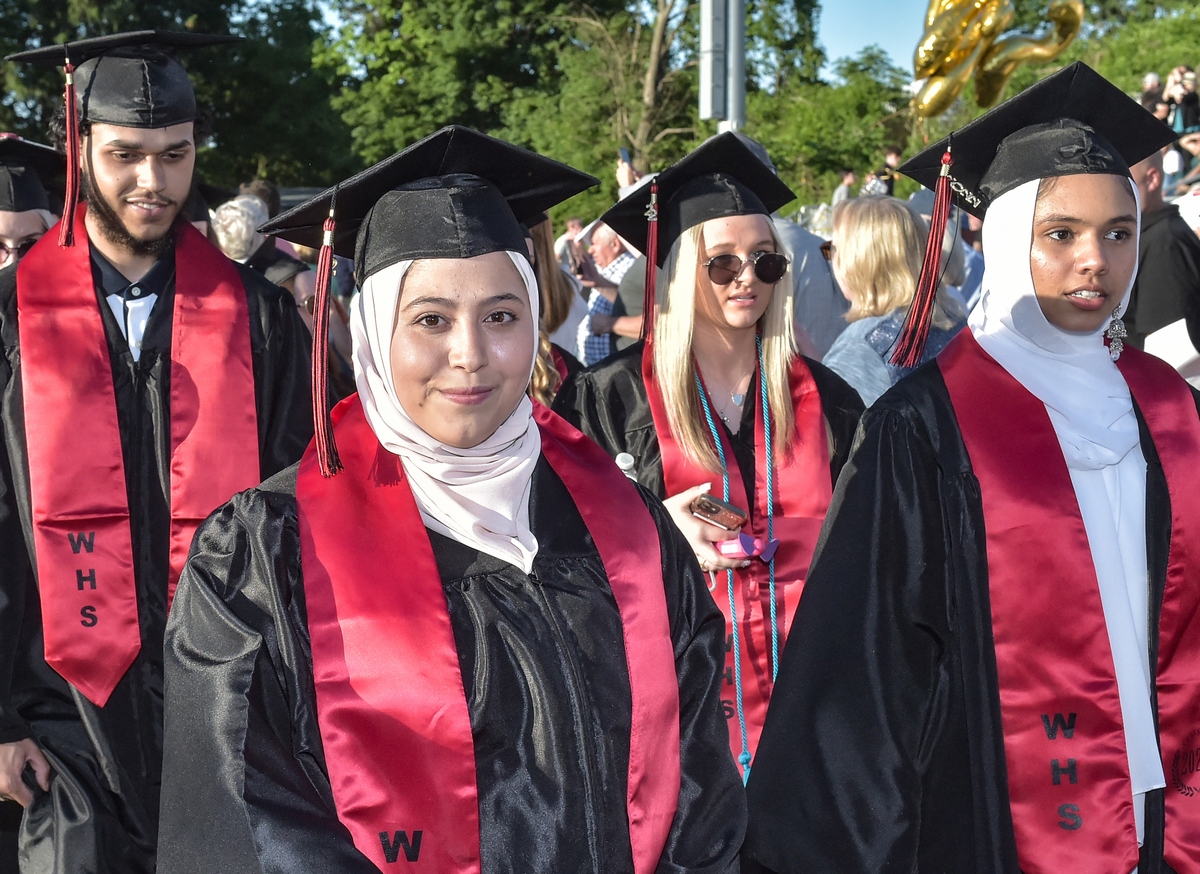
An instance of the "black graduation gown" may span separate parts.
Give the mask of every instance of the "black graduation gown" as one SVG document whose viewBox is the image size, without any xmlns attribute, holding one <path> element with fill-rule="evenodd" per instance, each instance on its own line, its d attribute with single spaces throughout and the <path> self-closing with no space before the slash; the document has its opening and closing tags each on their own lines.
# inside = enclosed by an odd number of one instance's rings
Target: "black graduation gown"
<svg viewBox="0 0 1200 874">
<path fill-rule="evenodd" d="M 984 522 L 980 493 L 940 370 L 934 360 L 895 386 L 865 413 L 853 453 L 840 480 L 785 651 L 748 788 L 750 818 L 745 853 L 768 869 L 783 874 L 802 872 L 1007 872 L 1018 870 L 1006 775 L 988 584 Z M 1157 664 L 1157 632 L 1169 547 L 1170 509 L 1163 469 L 1140 414 L 1141 447 L 1147 462 L 1147 547 L 1151 593 L 1149 665 Z M 1163 792 L 1149 793 L 1140 874 L 1167 874 L 1163 859 Z"/>
<path fill-rule="evenodd" d="M 33 552 L 27 447 L 25 437 L 14 267 L 0 271 L 0 431 L 0 743 L 34 737 L 56 771 L 48 794 L 38 789 L 22 824 L 25 872 L 153 872 L 162 753 L 162 654 L 166 609 L 170 520 L 169 373 L 174 283 L 170 283 L 156 304 L 147 323 L 140 360 L 135 362 L 109 305 L 96 294 L 110 350 L 128 493 L 142 647 L 104 708 L 96 708 L 45 663 L 40 604 L 31 562 Z M 261 475 L 268 476 L 297 461 L 312 436 L 308 336 L 290 296 L 240 264 L 237 269 L 248 295 Z"/>
<path fill-rule="evenodd" d="M 347 874 L 377 870 L 358 852 L 336 814 L 318 725 L 300 553 L 294 468 L 231 501 L 200 528 L 181 582 L 167 631 L 167 718 L 159 874 Z M 620 615 L 592 540 L 566 488 L 543 457 L 534 472 L 529 523 L 540 544 L 532 574 L 435 533 L 430 534 L 454 633 L 474 739 L 483 873 L 632 872 L 626 806 L 631 694 L 624 658 Z M 680 691 L 682 774 L 679 808 L 658 872 L 721 872 L 734 870 L 745 824 L 744 793 L 727 749 L 728 738 L 718 702 L 719 665 L 723 662 L 723 624 L 686 545 L 659 503 L 643 493 L 662 539 L 664 581 Z"/>
<path fill-rule="evenodd" d="M 630 453 L 636 462 L 633 471 L 639 483 L 661 498 L 666 497 L 660 448 L 642 376 L 642 351 L 645 343 L 640 342 L 579 373 L 561 389 L 554 403 L 554 410 L 594 440 L 613 457 L 622 452 Z M 848 455 L 863 406 L 858 394 L 839 376 L 819 363 L 806 358 L 821 399 L 830 451 L 831 480 L 835 483 Z M 747 395 L 738 434 L 729 435 L 749 500 L 754 501 L 754 419 L 757 407 L 757 391 L 749 391 Z"/>
</svg>

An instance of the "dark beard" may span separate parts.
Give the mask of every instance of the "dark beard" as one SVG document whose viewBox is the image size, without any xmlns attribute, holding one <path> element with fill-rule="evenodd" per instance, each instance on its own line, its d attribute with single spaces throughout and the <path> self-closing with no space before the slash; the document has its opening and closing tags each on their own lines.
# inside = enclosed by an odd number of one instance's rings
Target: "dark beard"
<svg viewBox="0 0 1200 874">
<path fill-rule="evenodd" d="M 105 240 L 137 257 L 159 257 L 173 242 L 173 234 L 170 230 L 160 238 L 152 240 L 144 240 L 133 237 L 128 231 L 113 208 L 93 186 L 90 174 L 81 173 L 83 192 L 88 210 Z"/>
</svg>

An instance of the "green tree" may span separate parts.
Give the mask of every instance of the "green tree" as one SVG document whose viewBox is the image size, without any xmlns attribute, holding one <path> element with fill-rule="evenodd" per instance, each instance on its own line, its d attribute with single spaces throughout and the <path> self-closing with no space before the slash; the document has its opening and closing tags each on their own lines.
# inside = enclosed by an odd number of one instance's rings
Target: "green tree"
<svg viewBox="0 0 1200 874">
<path fill-rule="evenodd" d="M 892 64 L 884 50 L 872 45 L 855 57 L 840 59 L 834 67 L 837 82 L 800 82 L 786 85 L 774 93 L 763 91 L 749 95 L 747 133 L 759 140 L 769 151 L 782 179 L 797 192 L 799 204 L 827 201 L 840 180 L 839 172 L 844 166 L 856 169 L 860 173 L 881 167 L 884 148 L 890 145 L 901 145 L 908 139 L 908 72 Z"/>
<path fill-rule="evenodd" d="M 193 80 L 199 104 L 213 108 L 217 133 L 211 146 L 201 150 L 199 164 L 208 181 L 227 186 L 261 173 L 283 184 L 320 184 L 352 170 L 359 164 L 349 149 L 349 133 L 329 102 L 341 83 L 313 70 L 312 48 L 322 37 L 321 13 L 315 0 L 182 0 L 170 3 L 147 0 L 68 0 L 62 4 L 29 0 L 0 0 L 0 48 L 5 54 L 44 45 L 120 31 L 150 28 L 233 34 L 248 37 L 248 42 L 191 52 L 183 59 Z M 5 96 L 0 102 L 0 126 L 38 141 L 48 140 L 47 123 L 62 101 L 62 71 L 54 67 L 5 64 Z"/>
<path fill-rule="evenodd" d="M 347 83 L 334 103 L 351 129 L 355 149 L 366 161 L 377 161 L 452 121 L 487 132 L 503 129 L 505 107 L 539 92 L 553 91 L 560 76 L 556 58 L 570 40 L 561 23 L 571 7 L 559 0 L 501 0 L 485 3 L 469 0 L 366 0 L 344 4 L 340 11 L 345 22 L 339 38 L 319 59 Z M 611 9 L 600 9 L 597 13 L 606 16 Z"/>
</svg>

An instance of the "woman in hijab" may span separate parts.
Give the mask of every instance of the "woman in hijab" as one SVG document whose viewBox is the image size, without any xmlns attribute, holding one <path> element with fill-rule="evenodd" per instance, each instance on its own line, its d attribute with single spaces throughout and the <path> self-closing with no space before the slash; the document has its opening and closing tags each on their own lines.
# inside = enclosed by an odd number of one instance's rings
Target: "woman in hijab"
<svg viewBox="0 0 1200 874">
<path fill-rule="evenodd" d="M 795 195 L 731 132 L 712 139 L 609 210 L 602 219 L 662 269 L 662 280 L 649 281 L 647 312 L 656 312 L 648 338 L 576 377 L 563 388 L 554 405 L 661 498 L 710 579 L 712 596 L 725 615 L 728 644 L 721 707 L 729 721 L 731 750 L 744 775 L 749 772 L 781 652 L 838 473 L 846 457 L 862 407 L 857 394 L 830 370 L 796 353 L 791 291 L 790 268 L 769 216 Z M 647 223 L 647 208 L 657 216 Z"/>
<path fill-rule="evenodd" d="M 166 755 L 160 872 L 369 872 L 398 863 L 429 872 L 728 871 L 744 831 L 744 797 L 731 762 L 717 698 L 723 627 L 689 551 L 657 501 L 631 484 L 599 449 L 526 395 L 537 346 L 538 292 L 519 222 L 594 183 L 590 176 L 463 128 L 449 127 L 273 221 L 269 228 L 309 245 L 322 237 L 339 249 L 357 225 L 356 270 L 363 283 L 352 315 L 358 392 L 338 407 L 298 466 L 233 499 L 202 526 L 179 589 L 167 635 Z"/>
<path fill-rule="evenodd" d="M 1199 397 L 1165 363 L 1123 346 L 1121 317 L 1136 271 L 1140 209 L 1128 168 L 1170 140 L 1171 131 L 1092 70 L 1077 62 L 987 114 L 901 168 L 929 186 L 941 177 L 939 194 L 982 217 L 987 260 L 982 300 L 963 331 L 930 363 L 899 383 L 864 415 L 859 441 L 843 475 L 783 664 L 748 792 L 751 813 L 746 852 L 770 871 L 1141 872 L 1194 872 L 1200 853 L 1200 810 L 1195 752 L 1200 701 L 1200 506 L 1193 476 L 1200 457 Z"/>
</svg>

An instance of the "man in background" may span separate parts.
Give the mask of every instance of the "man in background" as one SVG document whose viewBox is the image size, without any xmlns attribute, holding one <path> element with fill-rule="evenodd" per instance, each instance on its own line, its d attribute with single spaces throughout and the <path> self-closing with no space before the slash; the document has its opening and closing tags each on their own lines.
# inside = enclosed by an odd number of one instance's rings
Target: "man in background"
<svg viewBox="0 0 1200 874">
<path fill-rule="evenodd" d="M 1200 350 L 1200 241 L 1181 216 L 1177 206 L 1165 203 L 1163 193 L 1163 155 L 1158 152 L 1130 169 L 1140 194 L 1142 210 L 1138 270 L 1128 311 L 1123 317 L 1132 342 L 1141 349 L 1148 335 L 1183 319 L 1193 346 Z"/>
</svg>

